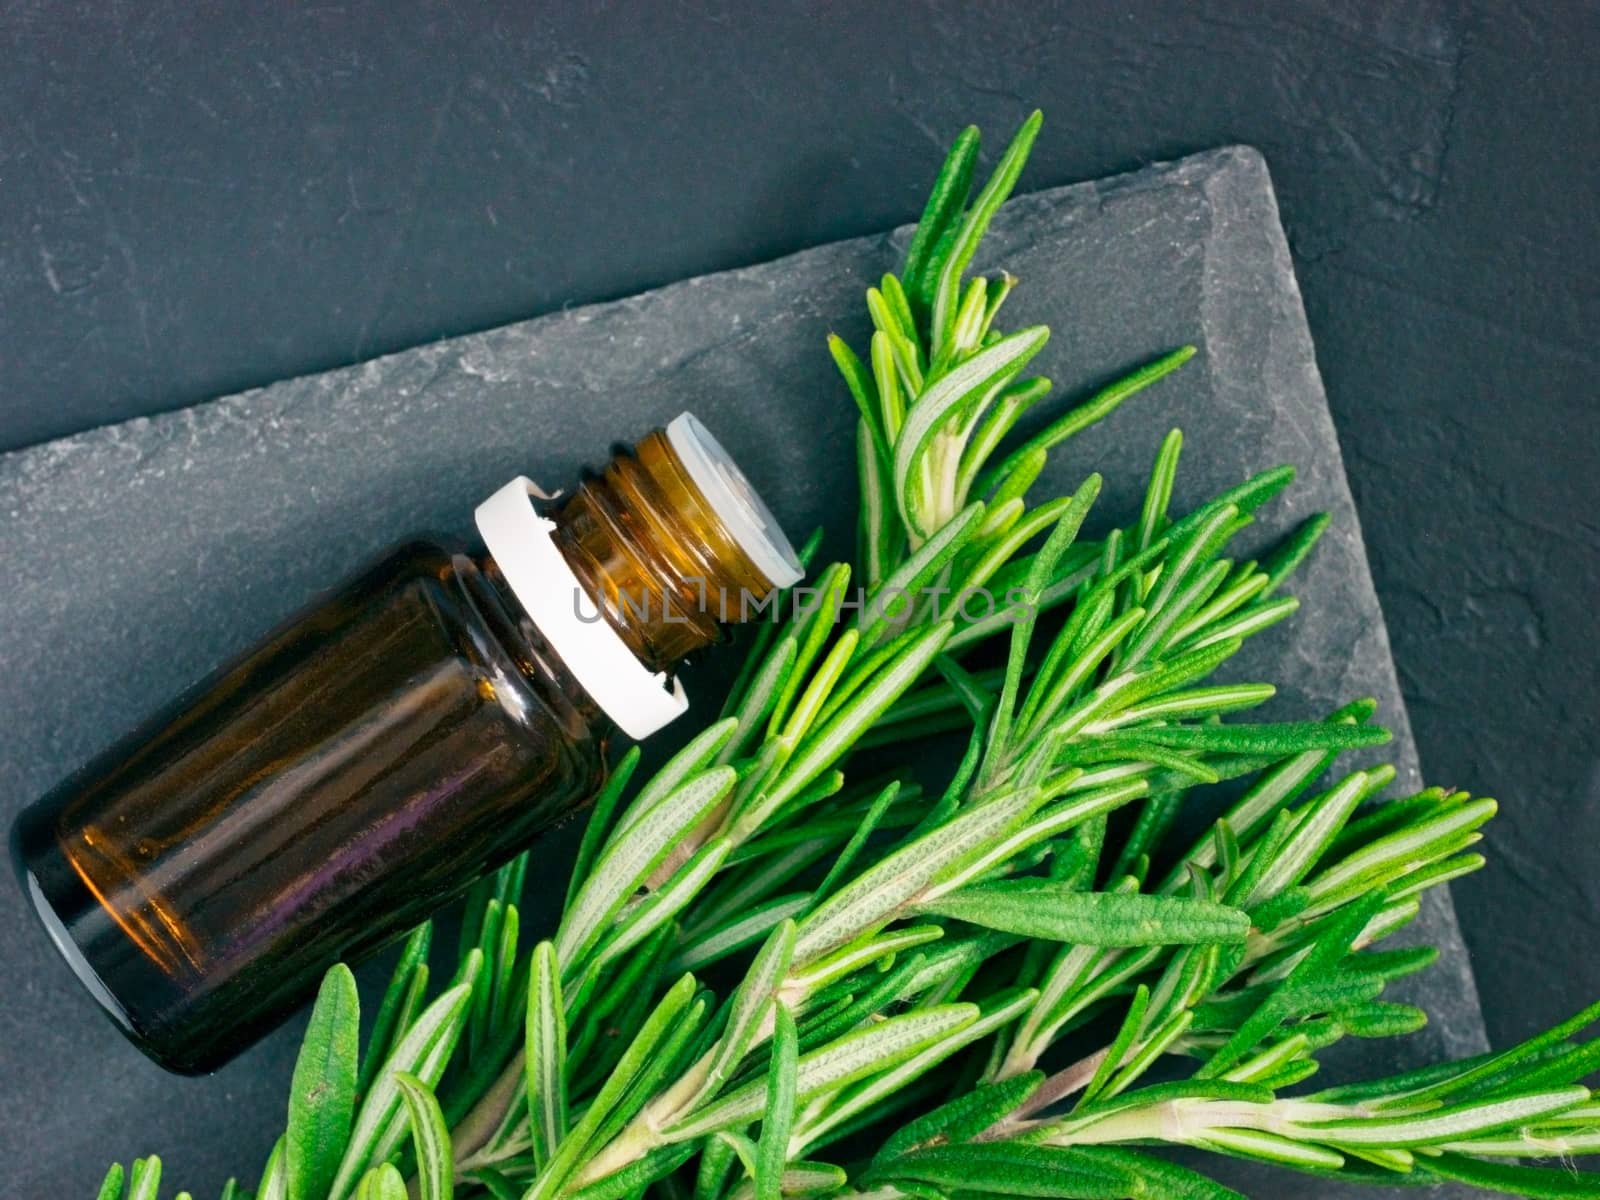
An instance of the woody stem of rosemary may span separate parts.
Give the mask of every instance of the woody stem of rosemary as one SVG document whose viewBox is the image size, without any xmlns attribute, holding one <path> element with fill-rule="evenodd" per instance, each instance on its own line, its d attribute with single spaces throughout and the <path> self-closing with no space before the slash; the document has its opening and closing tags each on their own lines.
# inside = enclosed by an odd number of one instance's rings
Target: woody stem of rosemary
<svg viewBox="0 0 1600 1200">
<path fill-rule="evenodd" d="M 1106 1047 L 1087 1056 L 1049 1077 L 1020 1105 L 979 1134 L 974 1140 L 979 1142 L 1004 1140 L 1021 1130 L 1032 1117 L 1087 1086 L 1094 1077 L 1109 1052 L 1110 1047 Z"/>
<path fill-rule="evenodd" d="M 524 1051 L 519 1050 L 486 1092 L 451 1131 L 451 1138 L 456 1164 L 461 1164 L 485 1145 L 499 1128 L 515 1100 L 517 1089 L 524 1072 Z"/>
</svg>

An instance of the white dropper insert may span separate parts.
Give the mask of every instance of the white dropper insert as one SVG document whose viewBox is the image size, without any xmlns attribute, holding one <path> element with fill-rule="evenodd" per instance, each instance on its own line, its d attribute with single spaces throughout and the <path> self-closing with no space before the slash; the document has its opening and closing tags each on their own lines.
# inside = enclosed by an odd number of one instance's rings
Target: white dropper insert
<svg viewBox="0 0 1600 1200">
<path fill-rule="evenodd" d="M 776 519 L 722 445 L 693 413 L 683 412 L 666 426 L 667 440 L 700 493 L 704 497 L 740 549 L 775 588 L 789 587 L 803 578 L 803 568 L 791 544 Z"/>
</svg>

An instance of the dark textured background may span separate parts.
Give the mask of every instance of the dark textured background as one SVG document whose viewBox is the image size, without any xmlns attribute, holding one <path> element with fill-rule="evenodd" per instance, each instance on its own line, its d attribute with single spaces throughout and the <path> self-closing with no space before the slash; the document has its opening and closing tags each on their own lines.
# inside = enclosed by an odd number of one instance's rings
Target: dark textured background
<svg viewBox="0 0 1600 1200">
<path fill-rule="evenodd" d="M 1428 775 L 1503 798 L 1490 869 L 1455 889 L 1493 1039 L 1517 1038 L 1600 994 L 1600 956 L 1590 952 L 1600 897 L 1600 663 L 1592 628 L 1600 587 L 1600 413 L 1586 333 L 1597 317 L 1600 11 L 1590 4 L 1218 3 L 741 6 L 442 6 L 408 3 L 222 9 L 167 0 L 133 4 L 0 1 L 0 449 L 422 342 L 881 227 L 912 217 L 942 144 L 968 119 L 998 135 L 1039 104 L 1050 118 L 1024 186 L 1038 188 L 1230 141 L 1257 144 L 1270 162 Z"/>
</svg>

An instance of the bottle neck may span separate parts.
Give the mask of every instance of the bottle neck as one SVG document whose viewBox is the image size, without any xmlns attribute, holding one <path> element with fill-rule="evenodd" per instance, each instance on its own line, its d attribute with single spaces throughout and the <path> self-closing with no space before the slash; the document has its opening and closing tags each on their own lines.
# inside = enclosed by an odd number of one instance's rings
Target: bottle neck
<svg viewBox="0 0 1600 1200">
<path fill-rule="evenodd" d="M 647 669 L 663 672 L 698 650 L 725 639 L 724 623 L 740 621 L 757 601 L 763 601 L 774 585 L 743 549 L 692 478 L 667 436 L 658 429 L 629 449 L 620 449 L 601 473 L 587 472 L 575 490 L 547 515 L 556 525 L 552 538 L 588 595 L 593 607 Z"/>
</svg>

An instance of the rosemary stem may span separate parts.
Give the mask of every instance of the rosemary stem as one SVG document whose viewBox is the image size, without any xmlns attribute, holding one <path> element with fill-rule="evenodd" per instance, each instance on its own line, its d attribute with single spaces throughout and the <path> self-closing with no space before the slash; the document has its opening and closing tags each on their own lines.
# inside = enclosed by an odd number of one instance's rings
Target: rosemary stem
<svg viewBox="0 0 1600 1200">
<path fill-rule="evenodd" d="M 1085 1057 L 1045 1079 L 1028 1098 L 977 1136 L 976 1142 L 1002 1140 L 1016 1133 L 1035 1115 L 1087 1086 L 1094 1077 L 1110 1050 L 1109 1045 Z"/>
<path fill-rule="evenodd" d="M 501 1126 L 515 1097 L 524 1072 L 524 1051 L 519 1050 L 483 1096 L 468 1112 L 451 1132 L 451 1140 L 457 1165 L 464 1165 L 464 1161 L 490 1141 L 494 1134 Z"/>
<path fill-rule="evenodd" d="M 575 1178 L 576 1185 L 581 1186 L 606 1177 L 636 1161 L 661 1143 L 646 1123 L 636 1119 L 614 1139 L 595 1155 L 580 1169 Z"/>
</svg>

